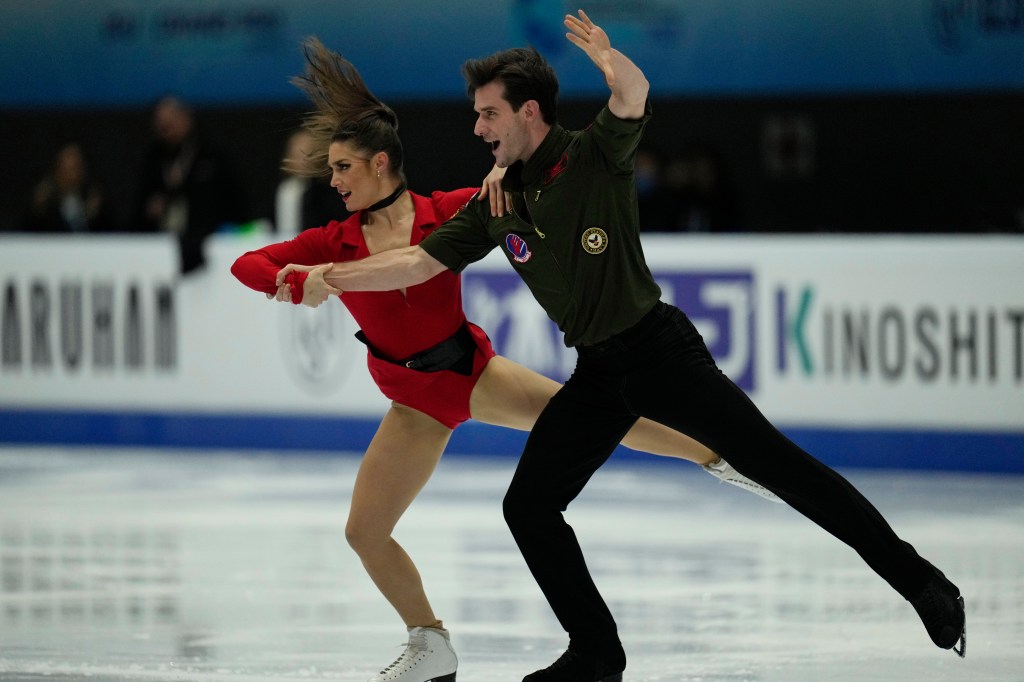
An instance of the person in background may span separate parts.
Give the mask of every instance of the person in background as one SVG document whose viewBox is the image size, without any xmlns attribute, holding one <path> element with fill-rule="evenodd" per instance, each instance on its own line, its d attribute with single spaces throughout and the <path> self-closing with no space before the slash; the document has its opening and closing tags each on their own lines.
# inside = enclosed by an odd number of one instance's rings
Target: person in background
<svg viewBox="0 0 1024 682">
<path fill-rule="evenodd" d="M 60 148 L 55 157 L 51 171 L 34 188 L 24 225 L 25 230 L 31 232 L 72 233 L 83 233 L 112 231 L 116 229 L 115 219 L 102 185 L 91 175 L 82 147 L 77 143 L 68 143 Z"/>
<path fill-rule="evenodd" d="M 298 128 L 287 138 L 282 166 L 285 176 L 277 186 L 275 197 L 275 211 L 274 230 L 279 236 L 290 237 L 309 227 L 326 225 L 331 221 L 346 217 L 348 212 L 337 193 L 318 169 L 311 168 L 309 160 L 314 142 L 312 134 L 304 128 Z"/>
<path fill-rule="evenodd" d="M 454 429 L 467 419 L 527 431 L 560 384 L 496 353 L 483 329 L 467 321 L 462 305 L 460 276 L 448 270 L 401 292 L 348 292 L 340 298 L 360 327 L 357 337 L 367 346 L 367 366 L 379 388 L 392 402 L 362 459 L 354 486 L 345 535 L 372 579 L 406 624 L 409 642 L 400 657 L 374 677 L 371 682 L 454 682 L 458 663 L 447 629 L 432 609 L 415 565 L 391 533 L 432 474 Z M 240 256 L 230 270 L 243 284 L 275 300 L 317 307 L 328 298 L 309 289 L 331 262 L 358 262 L 371 255 L 417 244 L 444 221 L 473 203 L 504 214 L 506 198 L 498 184 L 503 171 L 491 172 L 483 190 L 464 189 L 422 196 L 407 190 L 397 115 L 370 92 L 354 66 L 313 38 L 306 45 L 306 74 L 295 81 L 318 107 L 305 123 L 313 138 L 312 169 L 330 168 L 331 182 L 352 215 L 346 220 L 304 230 L 293 238 Z M 642 420 L 619 436 L 626 447 L 691 460 L 716 477 L 776 502 L 775 496 L 737 474 L 713 452 L 681 434 L 650 421 Z M 310 266 L 278 284 L 277 275 L 286 264 L 324 264 L 317 271 Z"/>
<path fill-rule="evenodd" d="M 659 151 L 647 146 L 640 146 L 637 151 L 635 162 L 635 176 L 640 230 L 647 232 L 659 232 L 671 230 L 672 221 L 674 216 L 670 215 L 668 203 L 669 199 L 665 185 L 664 164 Z"/>
<path fill-rule="evenodd" d="M 663 170 L 664 188 L 668 218 L 664 230 L 697 233 L 737 232 L 741 230 L 737 222 L 735 201 L 725 165 L 720 154 L 709 147 L 698 145 L 686 150 L 668 162 Z"/>
<path fill-rule="evenodd" d="M 154 138 L 142 165 L 132 231 L 166 232 L 177 236 L 180 249 L 180 271 L 185 275 L 205 265 L 204 244 L 207 237 L 223 225 L 244 221 L 237 180 L 220 151 L 201 136 L 197 128 L 193 110 L 178 98 L 170 96 L 158 101 L 153 110 L 152 119 Z"/>
</svg>

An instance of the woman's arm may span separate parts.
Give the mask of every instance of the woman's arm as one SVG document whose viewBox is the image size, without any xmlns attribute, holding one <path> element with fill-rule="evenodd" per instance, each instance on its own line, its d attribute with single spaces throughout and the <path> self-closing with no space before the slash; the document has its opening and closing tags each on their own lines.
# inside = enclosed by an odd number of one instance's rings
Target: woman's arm
<svg viewBox="0 0 1024 682">
<path fill-rule="evenodd" d="M 327 228 L 317 228 L 304 231 L 293 239 L 270 245 L 244 254 L 235 261 L 231 268 L 232 274 L 243 284 L 270 297 L 280 297 L 282 280 L 279 284 L 277 276 L 280 270 L 290 264 L 296 267 L 292 270 L 302 273 L 301 279 L 305 279 L 306 273 L 318 265 L 332 261 L 337 255 L 330 252 Z M 296 303 L 301 302 L 301 296 L 289 298 Z M 302 282 L 296 281 L 300 291 Z"/>
<path fill-rule="evenodd" d="M 507 194 L 502 188 L 502 180 L 505 174 L 506 170 L 495 165 L 485 178 L 477 196 L 478 201 L 486 199 L 490 200 L 491 215 L 495 217 L 503 216 L 505 212 L 511 206 L 511 201 Z"/>
</svg>

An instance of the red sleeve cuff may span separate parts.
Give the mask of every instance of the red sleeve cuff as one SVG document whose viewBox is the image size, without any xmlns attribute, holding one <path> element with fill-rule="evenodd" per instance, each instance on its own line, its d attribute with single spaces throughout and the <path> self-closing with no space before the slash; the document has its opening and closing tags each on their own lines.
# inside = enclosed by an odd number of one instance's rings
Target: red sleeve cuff
<svg viewBox="0 0 1024 682">
<path fill-rule="evenodd" d="M 303 289 L 308 273 L 306 272 L 291 272 L 286 277 L 285 282 L 290 285 L 292 302 L 294 304 L 301 304 L 303 297 Z"/>
</svg>

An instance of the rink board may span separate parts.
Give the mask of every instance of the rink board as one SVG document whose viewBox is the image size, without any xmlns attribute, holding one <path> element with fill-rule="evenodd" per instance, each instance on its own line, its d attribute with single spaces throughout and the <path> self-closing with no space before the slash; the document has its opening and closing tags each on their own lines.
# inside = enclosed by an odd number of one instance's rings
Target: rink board
<svg viewBox="0 0 1024 682">
<path fill-rule="evenodd" d="M 666 301 L 680 306 L 696 324 L 720 366 L 786 434 L 832 465 L 1000 471 L 1024 471 L 1024 255 L 1024 239 L 1016 237 L 651 236 L 644 239 L 648 260 Z M 337 301 L 315 310 L 268 301 L 236 282 L 228 270 L 237 255 L 271 241 L 269 235 L 217 235 L 208 243 L 209 267 L 182 280 L 175 272 L 174 244 L 158 236 L 58 238 L 5 236 L 0 241 L 0 341 L 0 443 L 163 447 L 258 448 L 332 451 L 364 448 L 388 404 L 365 370 L 365 348 L 354 339 L 355 324 Z M 463 295 L 468 317 L 487 330 L 500 354 L 561 381 L 571 373 L 575 356 L 498 250 L 463 273 Z M 502 455 L 519 453 L 524 435 L 470 423 L 457 432 L 450 450 Z"/>
</svg>

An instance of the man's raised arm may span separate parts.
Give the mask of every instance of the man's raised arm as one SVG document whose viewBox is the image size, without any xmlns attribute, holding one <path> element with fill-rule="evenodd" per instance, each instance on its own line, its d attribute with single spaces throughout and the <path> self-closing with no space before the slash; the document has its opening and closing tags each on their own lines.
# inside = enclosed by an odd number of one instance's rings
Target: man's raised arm
<svg viewBox="0 0 1024 682">
<path fill-rule="evenodd" d="M 609 38 L 603 29 L 593 23 L 583 10 L 578 10 L 579 18 L 568 14 L 563 22 L 571 32 L 566 34 L 567 39 L 585 52 L 604 74 L 611 94 L 608 104 L 610 111 L 619 119 L 638 119 L 643 117 L 649 89 L 649 84 L 641 69 L 622 53 L 611 47 Z"/>
</svg>

